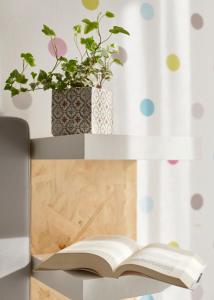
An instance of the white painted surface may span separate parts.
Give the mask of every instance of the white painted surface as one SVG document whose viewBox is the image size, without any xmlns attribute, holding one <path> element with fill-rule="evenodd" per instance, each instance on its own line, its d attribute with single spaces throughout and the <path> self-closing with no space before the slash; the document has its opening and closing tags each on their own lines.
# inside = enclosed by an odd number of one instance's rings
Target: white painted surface
<svg viewBox="0 0 214 300">
<path fill-rule="evenodd" d="M 33 272 L 33 276 L 37 279 L 51 287 L 55 289 L 67 297 L 71 299 L 78 300 L 93 300 L 97 299 L 108 300 L 116 300 L 140 296 L 149 294 L 153 294 L 158 293 L 164 290 L 170 286 L 170 285 L 148 278 L 140 276 L 123 276 L 118 279 L 108 278 L 101 278 L 93 274 L 89 273 L 82 272 L 60 271 L 37 271 Z M 33 256 L 33 267 L 35 267 L 41 260 Z"/>
<path fill-rule="evenodd" d="M 94 135 L 87 134 L 83 135 L 72 135 L 56 137 L 51 137 L 31 140 L 31 154 L 33 159 L 98 159 L 103 160 L 107 159 L 112 160 L 141 160 L 148 159 L 152 160 L 163 159 L 174 159 L 187 160 L 198 159 L 201 157 L 200 140 L 189 137 L 171 137 L 149 136 L 121 135 Z"/>
<path fill-rule="evenodd" d="M 0 279 L 20 270 L 25 268 L 30 263 L 29 250 L 29 238 L 27 237 L 22 237 L 18 238 L 10 238 L 0 239 Z"/>
</svg>

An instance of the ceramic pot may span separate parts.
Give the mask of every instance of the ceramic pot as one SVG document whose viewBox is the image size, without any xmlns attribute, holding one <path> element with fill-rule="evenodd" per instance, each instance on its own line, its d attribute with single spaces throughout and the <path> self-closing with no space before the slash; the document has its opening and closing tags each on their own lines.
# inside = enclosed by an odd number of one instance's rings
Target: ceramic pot
<svg viewBox="0 0 214 300">
<path fill-rule="evenodd" d="M 112 134 L 113 126 L 113 106 L 112 95 L 111 91 L 104 89 L 93 88 L 87 87 L 75 87 L 65 90 L 53 90 L 52 95 L 52 134 L 55 136 L 90 133 L 91 134 Z"/>
</svg>

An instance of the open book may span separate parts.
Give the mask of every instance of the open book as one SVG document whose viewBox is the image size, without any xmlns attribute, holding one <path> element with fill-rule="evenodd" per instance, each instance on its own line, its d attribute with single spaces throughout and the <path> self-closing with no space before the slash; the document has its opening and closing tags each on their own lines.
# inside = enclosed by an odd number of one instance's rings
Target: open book
<svg viewBox="0 0 214 300">
<path fill-rule="evenodd" d="M 122 236 L 98 236 L 81 241 L 70 246 L 50 256 L 37 266 L 36 270 L 86 270 L 97 274 L 102 277 L 112 277 L 117 278 L 123 275 L 131 274 L 145 276 L 174 285 L 186 288 L 192 288 L 200 279 L 205 266 L 197 256 L 188 251 L 177 249 L 161 244 L 151 244 L 142 248 L 134 241 Z"/>
</svg>

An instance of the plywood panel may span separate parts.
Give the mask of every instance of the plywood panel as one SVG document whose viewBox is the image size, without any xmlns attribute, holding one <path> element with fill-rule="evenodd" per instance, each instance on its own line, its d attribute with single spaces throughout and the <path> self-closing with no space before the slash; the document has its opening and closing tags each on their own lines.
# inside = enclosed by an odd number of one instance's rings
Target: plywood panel
<svg viewBox="0 0 214 300">
<path fill-rule="evenodd" d="M 31 278 L 31 300 L 71 300 L 66 297 L 62 296 L 61 294 L 50 288 L 33 278 Z M 74 300 L 76 299 L 71 299 Z"/>
<path fill-rule="evenodd" d="M 32 254 L 39 254 L 53 252 L 84 238 L 88 236 L 99 234 L 122 234 L 136 239 L 136 162 L 132 161 L 73 161 L 71 160 L 61 161 L 36 160 L 32 162 L 32 200 L 31 209 L 32 221 L 31 226 L 32 250 Z M 44 300 L 48 299 L 55 300 L 64 300 L 64 298 L 34 281 L 32 282 L 32 300 Z"/>
</svg>

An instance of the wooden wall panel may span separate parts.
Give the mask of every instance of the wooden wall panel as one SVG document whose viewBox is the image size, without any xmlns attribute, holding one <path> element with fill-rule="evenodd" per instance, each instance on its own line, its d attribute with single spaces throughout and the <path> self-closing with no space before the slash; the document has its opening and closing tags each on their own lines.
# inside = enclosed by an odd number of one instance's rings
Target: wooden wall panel
<svg viewBox="0 0 214 300">
<path fill-rule="evenodd" d="M 31 226 L 32 254 L 38 254 L 54 252 L 72 243 L 82 239 L 88 236 L 99 234 L 122 234 L 130 237 L 136 239 L 136 161 L 99 161 L 55 160 L 51 161 L 45 160 L 36 160 L 32 162 L 32 198 L 31 211 L 32 219 Z M 32 285 L 32 300 L 65 300 L 65 298 L 33 280 Z"/>
<path fill-rule="evenodd" d="M 61 294 L 50 288 L 33 278 L 31 278 L 31 300 L 76 300 L 74 299 L 68 299 L 68 298 L 61 295 Z"/>
</svg>

